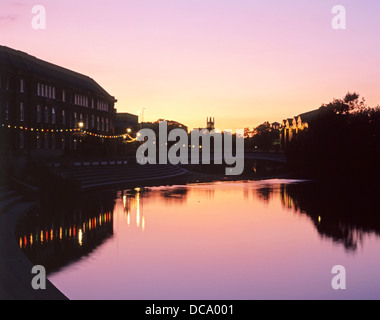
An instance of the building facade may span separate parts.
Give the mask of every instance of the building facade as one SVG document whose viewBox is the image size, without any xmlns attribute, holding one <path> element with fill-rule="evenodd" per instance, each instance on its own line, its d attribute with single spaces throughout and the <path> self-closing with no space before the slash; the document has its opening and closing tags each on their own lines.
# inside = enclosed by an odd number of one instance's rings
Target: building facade
<svg viewBox="0 0 380 320">
<path fill-rule="evenodd" d="M 321 113 L 321 109 L 317 109 L 299 115 L 292 118 L 284 119 L 281 124 L 280 132 L 281 148 L 285 150 L 289 142 L 296 138 L 299 133 L 304 131 L 309 128 L 311 122 L 319 117 Z"/>
<path fill-rule="evenodd" d="M 22 52 L 0 45 L 0 122 L 3 146 L 8 152 L 41 156 L 57 156 L 68 150 L 75 150 L 78 145 L 78 137 L 75 133 L 80 130 L 84 130 L 102 135 L 112 135 L 114 131 L 116 99 L 105 91 L 102 87 L 89 77 L 39 59 Z"/>
</svg>

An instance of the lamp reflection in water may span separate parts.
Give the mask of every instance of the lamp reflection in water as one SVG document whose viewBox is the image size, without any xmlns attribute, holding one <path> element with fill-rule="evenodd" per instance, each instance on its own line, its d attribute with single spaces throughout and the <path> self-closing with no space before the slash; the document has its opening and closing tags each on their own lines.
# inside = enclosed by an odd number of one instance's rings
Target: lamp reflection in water
<svg viewBox="0 0 380 320">
<path fill-rule="evenodd" d="M 128 226 L 131 226 L 131 216 L 134 211 L 136 214 L 136 224 L 137 228 L 141 228 L 142 231 L 145 231 L 145 218 L 143 212 L 141 189 L 139 188 L 135 188 L 132 193 L 132 191 L 130 190 L 126 191 L 125 190 L 126 194 L 122 193 L 122 203 L 123 201 L 124 214 L 126 217 L 127 222 Z"/>
</svg>

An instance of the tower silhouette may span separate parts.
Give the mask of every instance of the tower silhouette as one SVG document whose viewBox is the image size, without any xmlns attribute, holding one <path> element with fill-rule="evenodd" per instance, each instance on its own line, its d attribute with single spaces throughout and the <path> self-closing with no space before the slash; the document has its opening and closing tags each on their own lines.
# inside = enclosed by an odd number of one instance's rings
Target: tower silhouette
<svg viewBox="0 0 380 320">
<path fill-rule="evenodd" d="M 209 119 L 207 116 L 207 129 L 210 130 L 210 131 L 215 129 L 215 118 L 210 117 Z"/>
</svg>

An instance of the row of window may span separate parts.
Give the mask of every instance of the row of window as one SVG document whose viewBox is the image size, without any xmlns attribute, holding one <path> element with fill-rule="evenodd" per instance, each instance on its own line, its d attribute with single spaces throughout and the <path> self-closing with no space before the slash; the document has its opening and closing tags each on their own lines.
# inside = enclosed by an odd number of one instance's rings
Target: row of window
<svg viewBox="0 0 380 320">
<path fill-rule="evenodd" d="M 108 105 L 109 104 L 103 101 L 99 101 L 98 99 L 97 104 L 97 110 L 106 111 L 108 112 L 109 110 Z"/>
<path fill-rule="evenodd" d="M 56 99 L 56 87 L 41 83 L 37 83 L 37 95 L 41 97 Z M 90 103 L 89 102 L 89 98 L 83 95 L 75 94 L 74 97 L 74 101 L 75 105 L 83 106 L 84 107 L 89 107 Z M 104 111 L 109 111 L 109 106 L 107 102 L 99 100 L 97 100 L 96 105 L 97 110 Z M 20 78 L 20 92 L 23 93 L 25 92 L 25 80 Z M 9 77 L 5 77 L 5 84 L 4 89 L 9 91 Z M 65 90 L 62 90 L 62 101 L 66 102 L 66 94 Z M 91 100 L 91 108 L 94 109 L 95 105 L 93 97 Z M 2 78 L 0 75 L 0 90 L 2 87 Z"/>
<path fill-rule="evenodd" d="M 90 106 L 88 104 L 88 97 L 82 95 L 76 94 L 75 93 L 74 101 L 75 105 L 84 106 L 82 107 L 86 107 Z"/>
<path fill-rule="evenodd" d="M 66 135 L 53 135 L 47 134 L 37 133 L 33 136 L 33 140 L 32 142 L 33 148 L 40 149 L 44 148 L 45 149 L 60 149 L 64 150 L 68 143 Z M 18 145 L 21 149 L 25 148 L 25 133 L 21 131 L 19 135 L 19 145 Z M 78 146 L 78 142 L 76 138 L 71 141 L 71 148 L 76 150 Z M 69 143 L 70 145 L 70 140 Z"/>
<path fill-rule="evenodd" d="M 92 115 L 89 118 L 89 115 L 78 114 L 77 112 L 73 112 L 73 124 L 70 120 L 70 126 L 78 127 L 83 126 L 83 128 L 88 130 L 89 128 L 108 132 L 110 127 L 110 122 L 108 118 L 101 117 Z M 37 105 L 36 110 L 36 122 L 40 123 L 44 122 L 46 124 L 57 124 L 57 111 L 55 107 L 50 108 L 46 106 L 44 108 L 44 116 L 42 120 L 42 109 L 41 105 Z M 20 120 L 21 122 L 25 121 L 25 107 L 23 101 L 20 104 Z M 9 121 L 9 107 L 8 102 L 5 104 L 4 117 L 4 121 Z M 66 112 L 63 108 L 61 111 L 61 124 L 66 127 Z M 0 104 L 0 116 L 3 115 L 1 106 Z"/>
<path fill-rule="evenodd" d="M 55 87 L 44 84 L 38 83 L 37 86 L 37 95 L 43 97 L 54 99 L 56 99 L 56 91 Z M 25 91 L 21 90 L 19 91 L 23 92 Z M 23 79 L 20 80 L 23 81 Z"/>
</svg>

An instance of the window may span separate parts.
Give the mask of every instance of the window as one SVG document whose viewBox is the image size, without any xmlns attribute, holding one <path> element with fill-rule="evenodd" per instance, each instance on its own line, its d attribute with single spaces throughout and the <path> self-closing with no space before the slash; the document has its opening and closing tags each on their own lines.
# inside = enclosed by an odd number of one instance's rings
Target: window
<svg viewBox="0 0 380 320">
<path fill-rule="evenodd" d="M 78 113 L 74 112 L 74 127 L 76 128 L 78 124 L 77 114 Z"/>
<path fill-rule="evenodd" d="M 36 148 L 39 149 L 41 148 L 41 137 L 40 133 L 37 133 L 36 138 Z"/>
<path fill-rule="evenodd" d="M 51 147 L 52 149 L 56 149 L 56 136 L 53 134 L 51 138 Z"/>
<path fill-rule="evenodd" d="M 47 97 L 48 95 L 48 87 L 49 86 L 45 85 L 44 92 L 44 97 Z"/>
<path fill-rule="evenodd" d="M 45 123 L 49 123 L 49 111 L 48 107 L 45 107 Z"/>
<path fill-rule="evenodd" d="M 24 148 L 25 139 L 24 134 L 23 130 L 22 132 L 21 130 L 19 138 L 20 139 L 19 148 L 22 149 Z"/>
<path fill-rule="evenodd" d="M 21 79 L 20 82 L 20 92 L 23 93 L 24 93 L 25 88 L 25 84 L 24 79 Z"/>
<path fill-rule="evenodd" d="M 51 111 L 52 115 L 52 124 L 56 124 L 56 112 L 54 106 L 52 109 L 52 113 Z"/>
<path fill-rule="evenodd" d="M 109 121 L 107 117 L 106 122 L 106 130 L 108 133 L 109 129 Z"/>
<path fill-rule="evenodd" d="M 86 115 L 85 125 L 85 129 L 88 130 L 89 128 L 89 117 L 90 116 Z"/>
<path fill-rule="evenodd" d="M 52 96 L 54 100 L 56 97 L 56 90 L 54 86 L 52 89 L 52 92 L 53 96 Z"/>
<path fill-rule="evenodd" d="M 49 135 L 45 133 L 44 136 L 44 148 L 47 149 L 49 148 Z"/>
<path fill-rule="evenodd" d="M 101 129 L 103 132 L 105 127 L 104 126 L 104 119 L 102 116 L 101 121 Z"/>
<path fill-rule="evenodd" d="M 94 115 L 91 115 L 91 129 L 94 129 L 95 127 L 95 119 Z"/>
<path fill-rule="evenodd" d="M 37 95 L 40 96 L 41 96 L 41 85 L 39 82 L 37 85 Z"/>
<path fill-rule="evenodd" d="M 41 123 L 42 116 L 41 113 L 41 106 L 39 105 L 37 105 L 36 114 L 36 119 L 37 123 Z"/>
<path fill-rule="evenodd" d="M 5 120 L 8 121 L 9 119 L 9 105 L 7 100 L 5 110 Z"/>
<path fill-rule="evenodd" d="M 97 129 L 99 132 L 100 128 L 100 120 L 98 115 L 96 122 L 97 120 Z"/>
<path fill-rule="evenodd" d="M 64 135 L 62 135 L 61 144 L 61 149 L 64 150 L 66 145 L 66 140 Z"/>
<path fill-rule="evenodd" d="M 52 98 L 52 89 L 49 85 L 48 90 L 48 97 L 51 98 Z"/>
<path fill-rule="evenodd" d="M 24 108 L 24 104 L 22 101 L 20 104 L 20 121 L 24 121 L 25 120 L 24 117 L 25 115 L 24 112 L 25 114 L 24 110 L 25 112 Z"/>
<path fill-rule="evenodd" d="M 62 101 L 65 102 L 66 100 L 66 93 L 64 89 L 62 92 Z"/>
<path fill-rule="evenodd" d="M 66 124 L 65 110 L 62 110 L 62 125 L 65 126 Z"/>
</svg>

